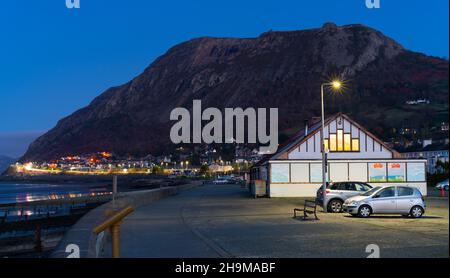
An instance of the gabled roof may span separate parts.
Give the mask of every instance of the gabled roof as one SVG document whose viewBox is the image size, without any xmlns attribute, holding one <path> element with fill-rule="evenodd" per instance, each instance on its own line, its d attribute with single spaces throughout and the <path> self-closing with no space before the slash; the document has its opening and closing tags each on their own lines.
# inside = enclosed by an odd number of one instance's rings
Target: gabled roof
<svg viewBox="0 0 450 278">
<path fill-rule="evenodd" d="M 264 164 L 268 161 L 277 157 L 282 153 L 286 152 L 286 150 L 290 150 L 291 148 L 296 146 L 299 142 L 301 143 L 303 139 L 309 135 L 309 134 L 314 133 L 320 131 L 321 124 L 321 120 L 317 122 L 310 127 L 308 127 L 308 134 L 305 135 L 305 128 L 302 129 L 297 133 L 290 138 L 289 137 L 288 141 L 280 146 L 275 154 L 267 155 L 266 155 L 253 166 L 256 167 Z M 338 116 L 335 115 L 330 117 L 325 120 L 325 125 L 331 121 L 336 117 Z"/>
<path fill-rule="evenodd" d="M 305 129 L 300 130 L 299 132 L 289 139 L 286 143 L 279 147 L 279 148 L 276 154 L 266 156 L 258 162 L 255 166 L 263 165 L 266 161 L 279 159 L 281 155 L 291 152 L 292 150 L 296 148 L 315 134 L 320 132 L 321 126 L 321 121 L 320 121 L 310 126 L 306 135 L 305 133 Z M 399 153 L 387 145 L 382 141 L 346 115 L 342 113 L 338 113 L 329 117 L 325 121 L 325 126 L 340 116 L 350 122 L 364 132 L 374 140 L 380 144 L 385 148 L 393 153 L 394 157 L 400 157 Z"/>
<path fill-rule="evenodd" d="M 318 121 L 318 122 L 314 124 L 310 127 L 308 128 L 308 132 L 309 133 L 305 134 L 306 130 L 305 128 L 301 129 L 298 133 L 289 139 L 284 145 L 279 148 L 277 152 L 273 155 L 272 155 L 271 159 L 276 159 L 277 157 L 283 153 L 288 152 L 302 143 L 306 139 L 320 131 L 321 127 L 321 121 Z M 340 115 L 338 114 L 334 114 L 336 115 L 331 116 L 326 119 L 325 120 L 325 126 L 335 119 Z"/>
</svg>

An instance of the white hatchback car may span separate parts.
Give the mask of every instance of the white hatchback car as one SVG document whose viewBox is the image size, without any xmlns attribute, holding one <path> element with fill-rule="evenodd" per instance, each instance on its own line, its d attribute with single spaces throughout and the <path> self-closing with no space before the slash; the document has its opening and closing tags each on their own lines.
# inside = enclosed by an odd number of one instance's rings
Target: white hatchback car
<svg viewBox="0 0 450 278">
<path fill-rule="evenodd" d="M 388 187 L 376 187 L 358 196 L 351 197 L 344 202 L 343 206 L 343 210 L 355 216 L 368 217 L 372 214 L 400 214 L 404 216 L 410 216 L 414 218 L 420 218 L 425 212 L 426 205 L 423 197 L 421 193 L 417 188 L 402 186 L 390 186 Z"/>
</svg>

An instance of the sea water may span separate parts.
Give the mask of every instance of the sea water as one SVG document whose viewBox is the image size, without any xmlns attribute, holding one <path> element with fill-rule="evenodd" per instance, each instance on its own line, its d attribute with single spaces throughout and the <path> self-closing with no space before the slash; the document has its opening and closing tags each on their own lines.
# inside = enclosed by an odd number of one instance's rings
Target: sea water
<svg viewBox="0 0 450 278">
<path fill-rule="evenodd" d="M 81 208 L 85 206 L 85 203 L 58 205 L 39 205 L 23 206 L 27 203 L 31 203 L 37 201 L 69 199 L 84 197 L 93 197 L 111 193 L 111 189 L 106 186 L 92 185 L 78 185 L 74 184 L 68 185 L 44 184 L 16 184 L 0 183 L 0 219 L 6 216 L 7 221 L 12 221 L 50 217 L 70 214 L 71 209 L 76 207 Z M 23 208 L 10 208 L 14 204 L 22 204 Z"/>
<path fill-rule="evenodd" d="M 106 186 L 92 185 L 78 185 L 74 184 L 68 185 L 46 184 L 10 184 L 6 183 L 4 184 L 0 183 L 0 205 L 5 204 L 25 203 L 34 201 L 53 200 L 68 198 L 91 196 L 99 195 L 103 193 L 107 193 L 112 190 Z"/>
</svg>

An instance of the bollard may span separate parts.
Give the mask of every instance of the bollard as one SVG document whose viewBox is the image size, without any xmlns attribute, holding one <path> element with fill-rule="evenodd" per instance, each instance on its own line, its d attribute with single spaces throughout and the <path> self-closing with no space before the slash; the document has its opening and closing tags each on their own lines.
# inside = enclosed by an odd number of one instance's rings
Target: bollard
<svg viewBox="0 0 450 278">
<path fill-rule="evenodd" d="M 116 197 L 118 189 L 117 188 L 117 176 L 113 176 L 113 186 L 112 190 L 113 192 L 112 197 L 112 201 L 113 209 L 117 208 L 116 207 Z"/>
</svg>

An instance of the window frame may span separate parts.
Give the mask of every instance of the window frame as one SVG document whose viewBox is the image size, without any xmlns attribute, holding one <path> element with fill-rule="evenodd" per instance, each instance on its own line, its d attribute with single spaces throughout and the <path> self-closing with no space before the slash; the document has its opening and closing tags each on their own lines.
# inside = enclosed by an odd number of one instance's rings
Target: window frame
<svg viewBox="0 0 450 278">
<path fill-rule="evenodd" d="M 368 182 L 371 183 L 388 183 L 387 174 L 387 162 L 368 162 L 367 168 L 368 174 Z M 376 177 L 372 175 L 373 173 L 373 169 L 371 166 L 375 164 L 381 164 L 385 166 L 383 166 L 384 172 L 384 179 L 382 180 L 373 180 L 370 178 Z"/>
<path fill-rule="evenodd" d="M 337 134 L 330 134 L 329 137 L 329 151 L 332 152 L 337 152 Z"/>
<path fill-rule="evenodd" d="M 275 163 L 270 166 L 270 182 L 274 184 L 287 184 L 291 183 L 291 168 L 290 164 L 292 163 Z M 273 176 L 273 170 L 275 165 L 279 167 L 280 166 L 287 166 L 287 181 L 274 181 Z"/>
<path fill-rule="evenodd" d="M 351 144 L 352 152 L 360 152 L 360 138 L 351 138 Z M 353 143 L 357 142 L 356 145 L 357 143 L 357 148 L 355 148 L 355 144 Z"/>
<path fill-rule="evenodd" d="M 377 195 L 376 199 L 379 198 L 393 198 L 397 196 L 397 190 L 395 186 L 389 186 L 384 188 L 375 195 L 376 197 Z M 381 192 L 382 193 L 392 188 L 393 190 L 394 195 L 392 196 L 384 196 L 386 197 L 381 196 Z"/>
<path fill-rule="evenodd" d="M 398 182 L 406 182 L 407 180 L 407 172 L 406 167 L 407 169 L 407 163 L 405 162 L 388 162 L 386 166 L 387 167 L 387 171 L 386 175 L 387 179 L 387 182 L 393 183 Z M 403 178 L 403 180 L 397 180 L 390 178 L 392 173 L 396 171 L 392 168 L 393 164 L 399 164 L 401 169 L 403 170 L 403 173 L 401 173 Z"/>
<path fill-rule="evenodd" d="M 356 188 L 356 187 L 355 183 L 351 182 L 347 182 L 345 183 L 346 185 L 346 189 L 344 190 L 349 191 L 358 191 Z M 351 189 L 352 188 L 354 189 Z"/>
<path fill-rule="evenodd" d="M 397 189 L 397 196 L 400 197 L 405 197 L 414 196 L 414 189 L 410 187 L 402 186 L 398 186 Z M 400 190 L 403 189 L 410 190 L 411 192 L 411 194 L 405 195 L 400 195 Z"/>
<path fill-rule="evenodd" d="M 343 151 L 345 152 L 349 152 L 353 151 L 352 146 L 352 141 L 351 134 L 349 133 L 344 133 L 343 138 L 344 136 L 343 142 L 344 146 L 343 147 Z M 349 149 L 346 148 L 349 147 Z"/>
<path fill-rule="evenodd" d="M 330 133 L 328 134 L 328 138 L 324 138 L 324 145 L 328 145 L 328 151 L 331 153 L 359 153 L 361 152 L 360 143 L 360 138 L 356 138 L 352 137 L 352 133 L 350 132 L 345 133 L 344 129 L 343 129 L 339 128 L 341 129 L 337 129 L 335 133 Z M 345 138 L 349 138 L 349 142 L 350 150 L 346 150 L 345 145 Z"/>
<path fill-rule="evenodd" d="M 337 129 L 336 134 L 336 146 L 337 152 L 344 152 L 344 130 L 342 129 Z"/>
<path fill-rule="evenodd" d="M 367 186 L 368 185 L 360 182 L 354 182 L 353 184 L 355 185 L 355 189 L 357 187 L 361 187 L 359 188 L 363 190 L 357 190 L 355 191 L 361 192 L 365 192 L 371 189 L 371 188 Z"/>
</svg>

